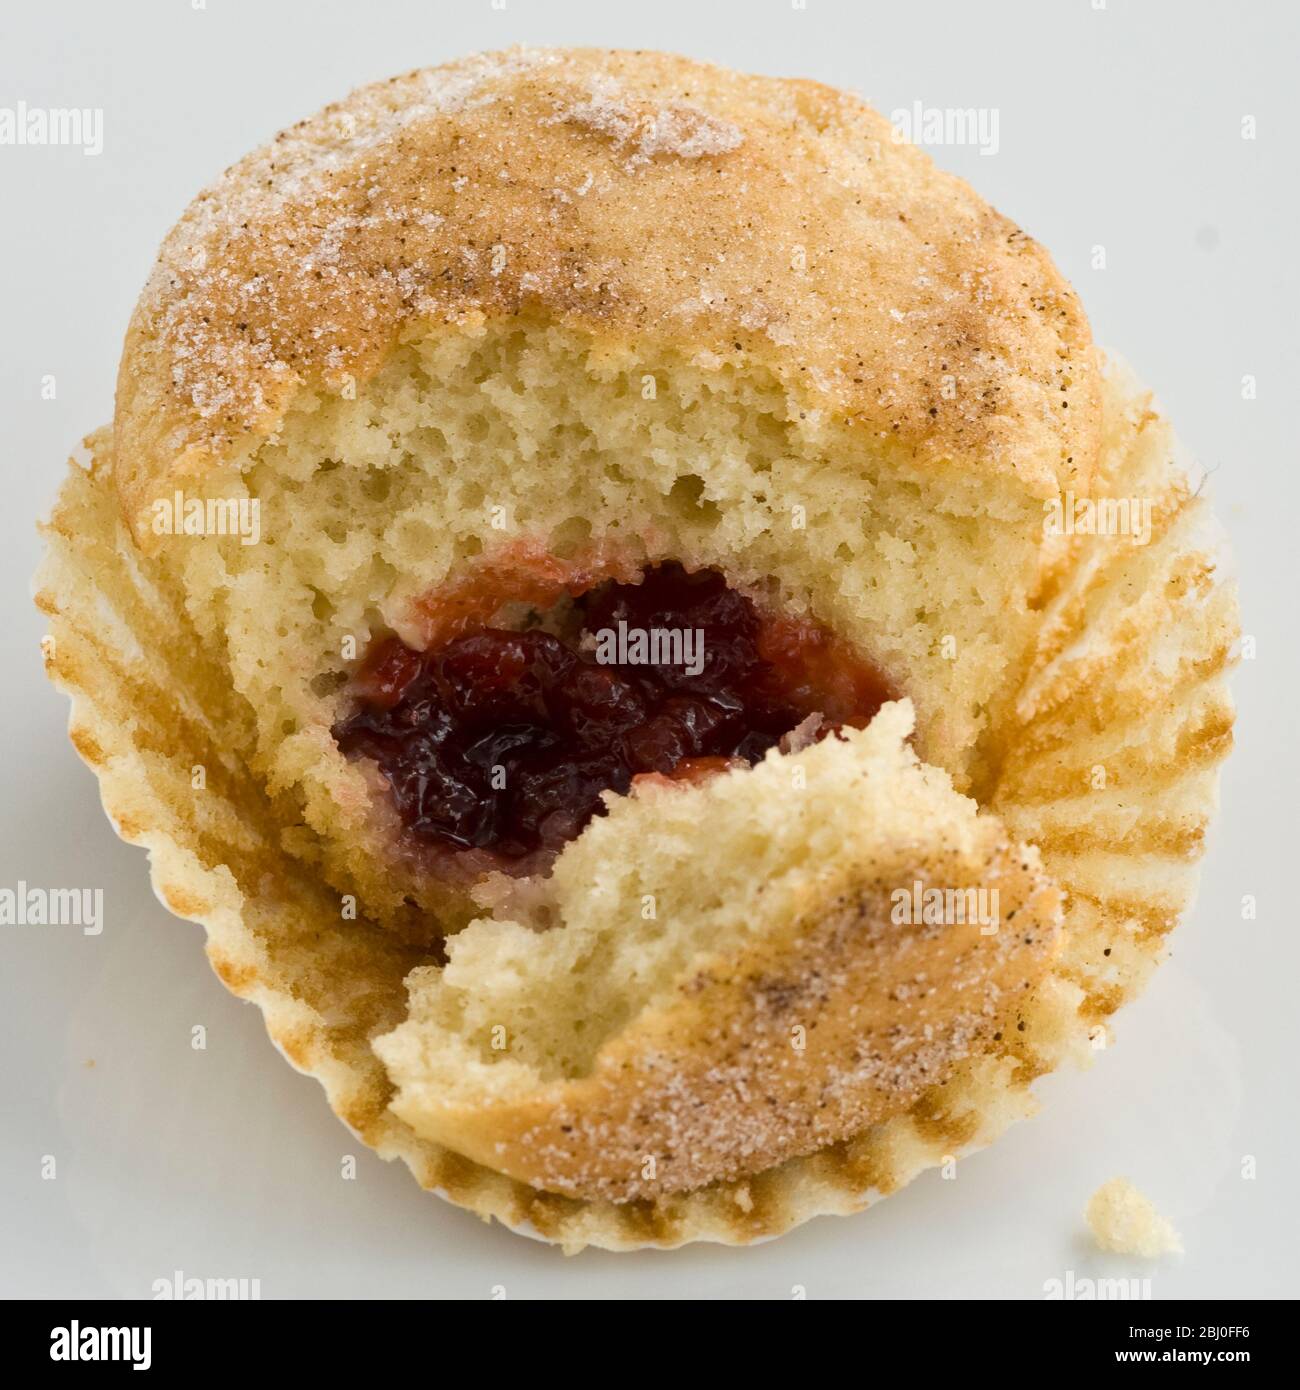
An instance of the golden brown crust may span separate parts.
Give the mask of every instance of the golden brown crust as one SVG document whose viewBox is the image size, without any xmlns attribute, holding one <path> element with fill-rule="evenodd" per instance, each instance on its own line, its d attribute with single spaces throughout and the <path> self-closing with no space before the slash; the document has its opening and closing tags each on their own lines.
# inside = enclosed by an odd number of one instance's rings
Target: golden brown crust
<svg viewBox="0 0 1300 1390">
<path fill-rule="evenodd" d="M 431 1127 L 464 1154 L 547 1192 L 619 1202 L 660 1198 L 751 1175 L 842 1141 L 908 1109 L 990 1046 L 995 1033 L 1014 1028 L 1016 1014 L 1049 967 L 1057 941 L 1061 894 L 1043 877 L 1036 855 L 1014 850 L 990 820 L 978 856 L 919 849 L 907 879 L 952 885 L 998 883 L 1004 921 L 989 935 L 976 924 L 895 923 L 892 896 L 900 877 L 816 885 L 790 913 L 773 905 L 780 927 L 748 950 L 697 964 L 668 1001 L 622 1030 L 601 1052 L 589 1077 L 552 1083 L 515 1102 L 460 1104 L 429 1086 L 412 1095 L 402 1085 L 393 1110 L 423 1134 Z M 399 1083 L 403 1075 L 385 1038 L 377 1049 Z"/>
<path fill-rule="evenodd" d="M 1098 385 L 1088 326 L 1077 299 L 1042 249 L 959 180 L 940 171 L 861 101 L 811 82 L 748 77 L 669 55 L 588 50 L 514 50 L 413 73 L 364 89 L 282 134 L 198 197 L 168 238 L 130 326 L 119 378 L 114 440 L 116 486 L 133 523 L 156 492 L 215 466 L 240 463 L 274 429 L 300 387 L 337 392 L 370 376 L 400 337 L 426 323 L 533 314 L 585 327 L 612 349 L 654 340 L 772 374 L 788 389 L 792 416 L 823 409 L 916 458 L 1013 478 L 1034 497 L 1087 485 L 1097 445 Z"/>
</svg>

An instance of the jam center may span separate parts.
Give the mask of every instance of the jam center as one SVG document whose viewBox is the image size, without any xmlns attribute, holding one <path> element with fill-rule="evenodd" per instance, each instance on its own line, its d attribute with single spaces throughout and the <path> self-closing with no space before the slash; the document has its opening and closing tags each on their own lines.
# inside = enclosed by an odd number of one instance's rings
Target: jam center
<svg viewBox="0 0 1300 1390">
<path fill-rule="evenodd" d="M 625 793 L 639 774 L 689 777 L 756 761 L 808 720 L 808 735 L 818 738 L 842 725 L 865 726 L 892 693 L 875 670 L 816 622 L 766 615 L 714 570 L 690 572 L 674 561 L 648 567 L 637 584 L 609 581 L 578 597 L 557 631 L 480 628 L 420 653 L 391 636 L 372 645 L 356 681 L 357 709 L 332 730 L 345 755 L 373 758 L 384 775 L 404 824 L 419 841 L 449 850 L 490 850 L 504 868 L 559 849 L 602 810 L 602 791 Z"/>
</svg>

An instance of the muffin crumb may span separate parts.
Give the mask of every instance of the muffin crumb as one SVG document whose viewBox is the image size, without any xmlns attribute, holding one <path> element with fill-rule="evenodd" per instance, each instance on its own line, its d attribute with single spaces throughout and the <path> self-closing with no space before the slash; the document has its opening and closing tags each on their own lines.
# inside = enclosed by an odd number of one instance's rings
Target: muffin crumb
<svg viewBox="0 0 1300 1390">
<path fill-rule="evenodd" d="M 1117 1177 L 1103 1184 L 1089 1199 L 1085 1212 L 1086 1219 L 1099 1249 L 1154 1260 L 1166 1253 L 1183 1253 L 1182 1241 L 1171 1223 L 1159 1213 L 1149 1199 L 1125 1178 Z"/>
</svg>

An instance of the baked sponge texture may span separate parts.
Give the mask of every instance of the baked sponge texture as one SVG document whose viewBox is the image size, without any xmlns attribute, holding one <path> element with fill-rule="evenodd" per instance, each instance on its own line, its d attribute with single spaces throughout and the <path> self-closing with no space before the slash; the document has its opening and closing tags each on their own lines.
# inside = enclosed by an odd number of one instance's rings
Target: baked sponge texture
<svg viewBox="0 0 1300 1390">
<path fill-rule="evenodd" d="M 271 790 L 295 798 L 310 834 L 309 848 L 338 892 L 359 896 L 365 911 L 418 938 L 422 913 L 461 923 L 474 911 L 469 898 L 418 854 L 409 854 L 371 769 L 343 759 L 330 728 L 352 711 L 350 677 L 373 637 L 392 632 L 423 648 L 488 589 L 544 606 L 569 584 L 627 574 L 666 559 L 721 570 L 731 583 L 787 617 L 816 619 L 877 665 L 914 702 L 918 750 L 968 790 L 989 785 L 1003 708 L 1022 678 L 1040 618 L 1035 604 L 1045 582 L 1043 504 L 1012 479 L 954 486 L 949 472 L 917 470 L 847 423 L 809 422 L 804 406 L 765 367 L 705 366 L 672 349 L 637 340 L 618 353 L 590 336 L 541 323 L 511 320 L 483 328 L 430 331 L 398 350 L 351 399 L 302 391 L 279 428 L 238 473 L 215 471 L 188 484 L 186 493 L 257 505 L 260 533 L 255 545 L 238 535 L 150 535 L 151 552 L 253 717 L 252 766 Z"/>
<path fill-rule="evenodd" d="M 518 914 L 476 920 L 448 942 L 448 963 L 412 972 L 410 1018 L 375 1045 L 398 1089 L 392 1109 L 418 1132 L 550 1190 L 624 1201 L 697 1188 L 836 1143 L 910 1104 L 1015 1018 L 1052 960 L 1061 897 L 1042 870 L 1036 852 L 1010 844 L 1001 826 L 907 747 L 911 708 L 892 703 L 868 727 L 697 785 L 653 781 L 618 799 L 567 849 Z"/>
<path fill-rule="evenodd" d="M 377 853 L 394 836 L 364 769 L 344 767 L 328 732 L 346 697 L 347 654 L 380 628 L 420 638 L 479 569 L 516 571 L 529 553 L 592 567 L 635 567 L 665 558 L 717 568 L 786 611 L 813 616 L 864 649 L 914 700 L 920 751 L 970 790 L 989 782 L 1001 705 L 1018 683 L 1050 550 L 1041 528 L 1043 500 L 1090 483 L 1099 435 L 1101 380 L 1079 299 L 1038 244 L 906 142 L 864 102 L 814 83 L 751 77 L 665 54 L 543 49 L 480 55 L 364 88 L 240 161 L 194 201 L 167 239 L 126 334 L 111 444 L 113 482 L 138 549 L 158 555 L 255 716 L 257 775 L 302 805 L 312 850 L 332 884 L 415 940 L 421 912 L 464 922 L 473 905 L 420 863 Z M 195 501 L 257 502 L 262 539 L 160 535 L 153 522 L 179 490 Z"/>
<path fill-rule="evenodd" d="M 812 84 L 748 78 L 661 55 L 579 53 L 491 55 L 364 90 L 249 157 L 196 200 L 166 244 L 127 335 L 114 425 L 91 436 L 52 513 L 36 600 L 49 619 L 48 670 L 72 699 L 71 734 L 121 835 L 149 848 L 155 887 L 174 913 L 205 923 L 213 966 L 363 1139 L 460 1204 L 574 1248 L 760 1239 L 822 1212 L 854 1211 L 1033 1110 L 1032 1080 L 1088 1045 L 1154 966 L 1191 893 L 1233 720 L 1225 684 L 1237 619 L 1205 505 L 1149 392 L 1094 350 L 1077 299 L 1039 247 L 855 100 Z M 381 632 L 425 646 L 487 589 L 544 606 L 549 594 L 666 559 L 715 568 L 780 613 L 814 618 L 885 670 L 901 695 L 866 729 L 692 786 L 644 785 L 590 824 L 543 878 L 449 877 L 408 849 L 374 768 L 342 757 L 332 737 L 360 652 Z M 917 885 L 1000 894 L 999 923 L 894 919 Z M 258 537 L 155 526 L 179 499 L 257 505 Z M 1076 501 L 1138 504 L 1140 532 L 1044 527 L 1045 509 Z"/>
<path fill-rule="evenodd" d="M 164 560 L 138 550 L 120 514 L 107 432 L 88 439 L 88 459 L 73 464 L 51 519 L 36 600 L 49 619 L 48 673 L 72 697 L 71 740 L 99 779 L 104 804 L 121 836 L 148 848 L 156 891 L 174 913 L 204 923 L 212 965 L 231 990 L 262 1008 L 272 1037 L 293 1062 L 319 1079 L 338 1115 L 382 1156 L 403 1158 L 421 1183 L 482 1214 L 575 1249 L 591 1243 L 615 1249 L 707 1239 L 741 1243 L 778 1233 L 819 1213 L 856 1211 L 935 1164 L 984 1143 L 1035 1108 L 1030 1082 L 1071 1056 L 1086 1062 L 1109 1017 L 1142 986 L 1195 887 L 1196 862 L 1215 801 L 1216 768 L 1231 743 L 1232 711 L 1224 680 L 1236 631 L 1235 600 L 1209 545 L 1206 505 L 1184 478 L 1168 426 L 1129 375 L 1109 372 L 1107 467 L 1116 496 L 1146 485 L 1157 499 L 1150 546 L 1082 537 L 1076 566 L 1044 605 L 1040 638 L 1014 705 L 1001 766 L 987 805 L 1013 842 L 1033 843 L 1043 871 L 1062 893 L 1063 930 L 1036 985 L 1016 1001 L 1012 1026 L 997 1029 L 910 1104 L 812 1152 L 686 1190 L 620 1200 L 559 1191 L 572 1173 L 547 1187 L 482 1161 L 431 1135 L 447 1119 L 412 1082 L 420 1048 L 441 1054 L 468 1046 L 463 1017 L 441 1035 L 431 1022 L 456 996 L 436 982 L 437 957 L 363 911 L 353 921 L 314 863 L 299 801 L 270 789 L 256 769 L 257 718 L 232 687 L 223 649 L 205 641 Z M 491 911 L 509 937 L 554 910 L 549 888 L 537 903 L 516 897 L 504 890 Z M 941 825 L 970 817 L 933 767 L 925 776 Z M 510 987 L 488 948 L 480 984 L 499 1001 Z M 644 931 L 639 910 L 606 926 L 604 940 Z M 852 743 L 827 746 L 846 777 L 862 765 Z M 548 1033 L 523 1014 L 500 1021 L 540 1042 Z M 706 789 L 711 796 L 770 772 L 766 765 Z M 484 921 L 466 939 L 487 948 L 498 928 Z M 692 821 L 691 838 L 708 845 L 708 819 Z M 462 982 L 477 971 L 472 950 L 458 966 Z M 207 769 L 204 793 L 195 793 L 193 766 Z M 663 924 L 671 936 L 690 918 L 678 913 Z M 895 776 L 903 754 L 879 750 Z M 636 858 L 636 844 L 621 844 L 616 859 Z M 656 812 L 631 802 L 622 813 Z M 695 876 L 718 871 L 707 858 Z"/>
</svg>

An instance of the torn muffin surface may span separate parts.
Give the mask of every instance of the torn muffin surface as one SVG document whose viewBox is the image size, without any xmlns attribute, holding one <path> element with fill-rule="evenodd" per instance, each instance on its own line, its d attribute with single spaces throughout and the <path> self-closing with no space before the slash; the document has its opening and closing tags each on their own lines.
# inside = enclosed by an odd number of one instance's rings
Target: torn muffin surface
<svg viewBox="0 0 1300 1390">
<path fill-rule="evenodd" d="M 167 242 L 128 332 L 114 423 L 60 498 L 38 600 L 52 620 L 51 674 L 74 695 L 74 735 L 123 834 L 149 844 L 164 900 L 207 925 L 221 978 L 262 1007 L 285 1052 L 322 1079 L 339 1114 L 382 1153 L 403 1156 L 426 1186 L 572 1245 L 757 1239 L 825 1210 L 850 1211 L 1029 1110 L 1028 1086 L 1140 986 L 1188 897 L 1233 719 L 1223 684 L 1236 613 L 1197 529 L 1205 515 L 1147 392 L 1096 356 L 1078 299 L 1042 249 L 851 97 L 812 84 L 742 76 L 670 56 L 590 51 L 490 54 L 365 89 L 241 162 L 192 206 Z M 691 595 L 679 594 L 648 626 L 681 633 L 680 661 L 600 663 L 587 646 L 660 581 L 708 587 L 730 620 L 698 623 L 715 655 L 690 675 Z M 1149 502 L 1145 539 L 1051 534 L 1043 517 L 1068 492 Z"/>
<path fill-rule="evenodd" d="M 550 1191 L 619 1201 L 683 1191 L 813 1151 L 907 1108 L 1014 1021 L 1057 949 L 1061 899 L 1037 859 L 909 749 L 910 707 L 891 702 L 869 726 L 695 785 L 652 782 L 619 799 L 562 853 L 545 882 L 501 894 L 491 916 L 475 920 L 448 942 L 448 963 L 413 972 L 409 1020 L 374 1044 L 398 1087 L 393 1109 L 416 1130 Z"/>
</svg>

